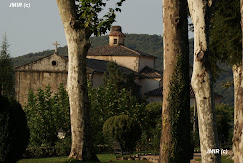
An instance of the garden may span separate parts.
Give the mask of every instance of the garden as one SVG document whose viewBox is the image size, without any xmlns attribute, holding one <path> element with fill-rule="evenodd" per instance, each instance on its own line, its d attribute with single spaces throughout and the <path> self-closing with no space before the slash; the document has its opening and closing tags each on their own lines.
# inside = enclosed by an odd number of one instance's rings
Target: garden
<svg viewBox="0 0 243 163">
<path fill-rule="evenodd" d="M 108 66 L 109 75 L 105 73 L 104 81 L 104 85 L 94 89 L 88 81 L 88 88 L 90 107 L 90 120 L 95 149 L 98 159 L 102 162 L 120 162 L 135 161 L 143 163 L 147 160 L 145 156 L 152 155 L 147 153 L 151 153 L 158 157 L 161 133 L 161 116 L 162 112 L 161 103 L 147 103 L 145 99 L 141 99 L 136 95 L 137 89 L 134 82 L 134 76 L 130 75 L 124 76 L 119 70 L 115 63 L 110 63 Z M 75 160 L 69 160 L 68 157 L 71 147 L 71 132 L 70 115 L 68 95 L 63 85 L 61 84 L 58 92 L 53 93 L 48 85 L 45 89 L 40 89 L 36 92 L 30 90 L 27 105 L 22 108 L 20 104 L 13 100 L 9 100 L 1 96 L 1 102 L 5 109 L 1 110 L 2 112 L 0 119 L 1 124 L 6 124 L 0 127 L 1 133 L 5 133 L 0 138 L 2 145 L 0 149 L 1 155 L 0 162 L 6 160 L 9 162 L 14 162 L 18 160 L 19 163 L 38 162 L 78 162 Z M 224 104 L 216 105 L 216 117 L 220 143 L 222 148 L 230 149 L 233 132 L 232 124 L 233 120 L 233 108 Z M 196 151 L 200 145 L 197 127 L 192 133 L 193 115 L 193 108 L 191 108 L 191 133 L 192 137 L 191 146 L 194 146 Z M 143 151 L 154 151 L 152 152 L 141 152 Z M 10 154 L 15 152 L 15 155 Z M 224 157 L 225 161 L 228 160 Z"/>
</svg>

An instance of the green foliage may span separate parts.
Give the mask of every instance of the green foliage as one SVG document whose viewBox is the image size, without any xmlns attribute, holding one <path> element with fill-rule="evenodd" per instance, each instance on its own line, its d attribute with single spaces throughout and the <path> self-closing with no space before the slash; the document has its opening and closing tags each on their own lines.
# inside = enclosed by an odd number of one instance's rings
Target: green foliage
<svg viewBox="0 0 243 163">
<path fill-rule="evenodd" d="M 2 45 L 1 44 L 0 61 L 0 68 L 1 66 L 0 75 L 0 94 L 9 98 L 13 98 L 14 96 L 14 72 L 12 63 L 8 49 L 9 47 L 9 42 L 8 44 L 6 33 L 3 38 Z"/>
<path fill-rule="evenodd" d="M 104 124 L 103 129 L 103 133 L 105 137 L 109 140 L 114 140 L 118 142 L 119 142 L 120 145 L 123 152 L 126 151 L 132 152 L 135 148 L 137 140 L 140 138 L 141 134 L 141 130 L 139 125 L 137 121 L 127 115 L 120 115 L 118 116 L 114 116 L 108 119 Z"/>
<path fill-rule="evenodd" d="M 96 89 L 89 86 L 89 99 L 91 103 L 91 110 L 90 112 L 91 124 L 93 132 L 92 132 L 95 138 L 95 144 L 103 144 L 104 142 L 103 136 L 101 130 L 102 132 L 102 127 L 106 120 L 111 117 L 117 115 L 125 114 L 135 118 L 138 120 L 139 118 L 139 113 L 143 108 L 144 104 L 139 102 L 136 97 L 132 96 L 130 91 L 128 91 L 124 88 L 120 91 L 116 89 L 110 84 L 109 84 L 105 87 L 102 86 Z"/>
<path fill-rule="evenodd" d="M 121 12 L 121 10 L 120 8 L 122 4 L 125 0 L 121 0 L 117 1 L 115 8 L 109 8 L 109 12 L 106 14 L 101 18 L 98 17 L 100 16 L 99 14 L 103 9 L 106 5 L 106 3 L 102 0 L 78 0 L 80 1 L 76 1 L 77 8 L 77 12 L 81 23 L 86 27 L 89 27 L 92 33 L 97 36 L 98 35 L 105 34 L 108 29 L 110 29 L 112 23 L 115 22 L 116 15 L 115 12 Z"/>
<path fill-rule="evenodd" d="M 218 104 L 220 105 L 216 105 L 216 110 L 215 108 L 216 114 L 216 121 L 219 138 L 219 141 L 221 145 L 221 147 L 225 148 L 226 145 L 230 145 L 231 147 L 232 141 L 233 131 L 234 115 L 234 111 L 233 107 L 229 107 L 228 105 L 224 104 Z"/>
<path fill-rule="evenodd" d="M 223 103 L 227 104 L 232 107 L 234 106 L 234 87 L 230 86 L 232 87 L 226 88 L 222 86 L 222 85 L 229 82 L 233 81 L 233 75 L 232 68 L 229 66 L 225 64 L 220 64 L 221 69 L 222 67 L 223 73 L 222 72 L 214 85 L 214 91 L 222 95 L 223 95 L 223 97 L 221 101 L 221 103 Z"/>
<path fill-rule="evenodd" d="M 160 147 L 161 128 L 161 121 L 162 107 L 162 103 L 150 103 L 149 105 L 148 103 L 141 113 L 141 124 L 142 134 L 141 138 L 138 143 L 136 148 L 140 149 L 141 150 L 156 150 L 158 151 Z"/>
<path fill-rule="evenodd" d="M 230 107 L 229 105 L 221 103 L 222 104 L 216 104 L 215 108 L 216 116 L 216 122 L 218 134 L 220 145 L 221 148 L 231 148 L 232 144 L 233 132 L 234 115 L 234 111 L 233 107 Z M 194 146 L 196 147 L 200 147 L 199 132 L 198 128 L 196 125 L 196 130 L 194 136 Z M 191 112 L 193 112 L 193 108 L 191 108 Z"/>
<path fill-rule="evenodd" d="M 170 155 L 169 161 L 173 162 L 179 162 L 183 160 L 185 161 L 190 158 L 189 154 L 190 144 L 190 124 L 191 126 L 190 119 L 190 94 L 189 89 L 190 91 L 189 74 L 189 65 L 188 54 L 178 54 L 176 58 L 176 65 L 172 76 L 170 80 L 168 96 L 168 107 L 164 113 L 168 112 L 169 118 L 168 120 L 163 120 L 163 126 L 169 123 L 170 127 L 168 136 L 171 136 L 171 146 L 168 148 Z"/>
<path fill-rule="evenodd" d="M 11 101 L 4 97 L 0 96 L 0 103 L 1 107 L 0 112 L 0 143 L 1 144 L 0 149 L 0 162 L 5 163 L 13 163 L 22 158 L 23 154 L 24 153 L 28 143 L 29 139 L 29 130 L 27 126 L 27 123 L 25 115 L 20 104 L 13 100 Z"/>
<path fill-rule="evenodd" d="M 242 44 L 241 39 L 242 35 L 241 26 L 240 1 L 236 0 L 221 0 L 220 3 L 217 3 L 216 6 L 211 22 L 210 33 L 211 34 L 210 41 L 210 48 L 211 56 L 222 62 L 232 65 L 235 64 L 240 64 L 242 59 L 242 55 L 241 50 Z"/>
<path fill-rule="evenodd" d="M 122 90 L 120 89 L 124 88 L 125 82 L 124 76 L 118 67 L 118 65 L 114 62 L 109 62 L 107 66 L 107 69 L 108 73 L 106 72 L 105 71 L 103 79 L 104 81 L 104 85 L 107 86 L 110 84 L 111 84 L 116 88 L 119 90 Z"/>
<path fill-rule="evenodd" d="M 132 91 L 128 83 L 135 83 L 131 80 L 126 80 L 127 77 L 121 73 L 116 64 L 112 63 L 108 65 L 108 73 L 104 77 L 104 85 L 94 89 L 88 81 L 88 93 L 91 106 L 90 115 L 91 120 L 92 132 L 94 136 L 95 143 L 96 145 L 104 143 L 104 139 L 102 133 L 102 127 L 106 120 L 113 116 L 122 115 L 122 114 L 131 116 L 140 122 L 141 120 L 141 113 L 145 104 L 142 100 L 140 100 L 133 95 L 132 96 Z"/>
<path fill-rule="evenodd" d="M 53 147 L 30 147 L 32 148 L 28 148 L 25 153 L 24 158 L 37 158 L 50 157 L 54 155 L 55 155 L 55 148 Z"/>
<path fill-rule="evenodd" d="M 240 1 L 236 0 L 223 0 L 217 3 L 211 22 L 210 31 L 210 55 L 213 63 L 221 62 L 227 64 L 231 66 L 235 64 L 241 64 L 242 58 L 242 35 L 241 26 Z M 222 102 L 231 105 L 229 106 L 234 106 L 234 98 L 233 87 L 227 88 L 229 89 L 222 88 L 222 84 L 224 84 L 233 81 L 232 69 L 228 67 L 224 64 L 220 64 L 215 71 L 220 75 L 215 85 L 215 91 L 223 95 L 224 96 Z"/>
<path fill-rule="evenodd" d="M 71 146 L 71 136 L 68 136 L 63 139 L 61 139 L 57 141 L 55 146 L 56 152 L 56 154 L 61 156 L 65 156 L 70 154 Z"/>
<path fill-rule="evenodd" d="M 114 62 L 109 62 L 107 65 L 107 71 L 109 72 L 105 72 L 104 75 L 103 79 L 104 81 L 104 86 L 108 86 L 110 85 L 115 88 L 113 89 L 121 90 L 124 88 L 128 90 L 129 91 L 131 91 L 132 95 L 138 97 L 139 95 L 139 86 L 134 82 L 135 80 L 135 76 L 133 73 L 129 74 L 123 74 L 120 69 L 119 69 L 117 64 Z"/>
<path fill-rule="evenodd" d="M 29 147 L 39 147 L 43 146 L 47 147 L 50 146 L 54 146 L 57 139 L 57 131 L 61 128 L 70 136 L 70 119 L 69 106 L 68 95 L 61 83 L 58 93 L 53 94 L 53 93 L 47 85 L 46 90 L 39 89 L 35 95 L 30 89 L 29 94 L 27 106 L 24 109 L 27 115 L 28 125 L 30 129 L 30 142 Z"/>
</svg>

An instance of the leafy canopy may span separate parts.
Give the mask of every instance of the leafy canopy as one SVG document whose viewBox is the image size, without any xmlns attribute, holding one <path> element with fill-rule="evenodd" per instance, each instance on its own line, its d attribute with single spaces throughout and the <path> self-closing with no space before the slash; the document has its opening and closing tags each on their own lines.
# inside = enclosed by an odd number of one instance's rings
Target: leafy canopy
<svg viewBox="0 0 243 163">
<path fill-rule="evenodd" d="M 57 136 L 58 131 L 61 127 L 66 133 L 66 135 L 70 135 L 71 131 L 70 124 L 70 113 L 68 95 L 62 83 L 59 88 L 57 93 L 53 94 L 53 93 L 48 85 L 45 90 L 40 89 L 35 93 L 30 89 L 28 99 L 27 105 L 24 109 L 27 117 L 28 125 L 30 132 L 30 141 L 29 146 L 32 147 L 49 146 L 53 146 L 58 139 Z"/>
<path fill-rule="evenodd" d="M 240 64 L 241 62 L 241 43 L 241 33 L 242 35 L 240 20 L 241 22 L 240 5 L 240 1 L 236 0 L 221 0 L 220 3 L 217 3 L 216 6 L 211 22 L 210 32 L 211 36 L 210 41 L 210 47 L 211 55 L 215 58 L 216 58 L 220 61 L 231 65 L 236 64 Z"/>
<path fill-rule="evenodd" d="M 89 27 L 92 33 L 97 36 L 98 35 L 105 34 L 108 29 L 110 29 L 112 23 L 115 22 L 116 15 L 115 12 L 121 12 L 121 10 L 120 8 L 125 0 L 118 0 L 114 8 L 109 8 L 109 12 L 106 14 L 101 18 L 99 18 L 99 14 L 103 9 L 106 5 L 106 2 L 104 2 L 104 0 L 78 0 L 80 1 L 76 1 L 77 9 L 77 11 L 80 21 L 84 23 L 85 27 Z M 106 0 L 105 1 L 109 1 L 110 0 Z"/>
</svg>

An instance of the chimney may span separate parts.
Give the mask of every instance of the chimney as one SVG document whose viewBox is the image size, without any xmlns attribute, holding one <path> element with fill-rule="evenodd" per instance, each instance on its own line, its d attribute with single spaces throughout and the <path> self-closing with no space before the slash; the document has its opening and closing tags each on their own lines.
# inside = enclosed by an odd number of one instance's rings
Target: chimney
<svg viewBox="0 0 243 163">
<path fill-rule="evenodd" d="M 125 41 L 125 39 L 126 35 L 122 33 L 122 29 L 121 26 L 112 26 L 111 29 L 111 31 L 109 35 L 108 34 L 109 38 L 109 45 L 111 46 L 115 46 L 124 45 Z"/>
</svg>

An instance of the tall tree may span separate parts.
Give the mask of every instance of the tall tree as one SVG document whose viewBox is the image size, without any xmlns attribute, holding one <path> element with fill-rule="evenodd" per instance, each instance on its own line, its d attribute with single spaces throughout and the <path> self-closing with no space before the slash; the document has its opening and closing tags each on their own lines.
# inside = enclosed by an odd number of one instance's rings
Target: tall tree
<svg viewBox="0 0 243 163">
<path fill-rule="evenodd" d="M 217 0 L 188 0 L 188 4 L 192 20 L 194 27 L 194 61 L 192 78 L 191 82 L 195 95 L 197 103 L 198 120 L 199 126 L 200 146 L 202 159 L 202 163 L 221 162 L 220 152 L 219 154 L 217 154 L 206 152 L 210 149 L 219 149 L 218 137 L 215 119 L 215 108 L 213 92 L 212 81 L 212 76 L 210 64 L 209 59 L 209 33 L 210 21 L 215 4 Z"/>
<path fill-rule="evenodd" d="M 243 161 L 243 144 L 242 146 L 243 140 L 243 133 L 242 135 L 243 129 L 243 85 L 243 49 L 241 53 L 242 54 L 241 61 L 241 63 L 235 66 L 234 65 L 233 71 L 235 71 L 234 74 L 234 78 L 235 96 L 235 100 L 234 119 L 234 132 L 233 145 L 234 157 L 234 161 L 235 163 L 239 163 Z M 240 4 L 241 20 L 241 25 L 242 39 L 243 37 L 243 0 L 240 0 Z M 243 47 L 243 43 L 241 38 L 242 47 Z"/>
<path fill-rule="evenodd" d="M 7 38 L 6 32 L 5 35 L 3 37 L 2 46 L 1 44 L 0 61 L 0 68 L 1 66 L 0 75 L 0 92 L 2 96 L 7 96 L 5 97 L 12 98 L 14 95 L 14 74 L 13 67 L 9 51 L 8 52 L 9 44 Z"/>
<path fill-rule="evenodd" d="M 163 89 L 162 124 L 162 129 L 160 149 L 160 163 L 183 162 L 190 162 L 190 124 L 189 85 L 189 66 L 188 33 L 188 29 L 187 12 L 184 11 L 187 7 L 187 0 L 172 0 L 174 1 L 163 0 L 163 33 L 164 55 L 163 82 Z"/>
<path fill-rule="evenodd" d="M 241 19 L 240 6 L 240 0 L 222 0 L 218 3 L 216 5 L 214 14 L 212 18 L 210 32 L 211 33 L 210 40 L 211 52 L 212 56 L 221 62 L 231 65 L 233 70 L 234 84 L 234 93 L 235 91 L 234 98 L 235 98 L 234 103 L 234 133 L 233 144 L 234 158 L 235 162 L 240 162 L 240 156 L 242 160 L 243 153 L 240 153 L 240 147 L 239 147 L 241 134 L 240 136 L 241 128 L 240 128 L 242 119 L 240 117 L 240 111 L 242 108 L 241 104 L 243 96 L 240 94 L 242 75 L 242 65 L 241 67 L 242 61 L 242 32 L 240 23 Z"/>
<path fill-rule="evenodd" d="M 102 8 L 107 4 L 100 0 L 81 0 L 77 1 L 73 0 L 56 0 L 59 11 L 63 24 L 67 42 L 68 48 L 69 63 L 67 87 L 69 96 L 70 106 L 71 127 L 72 135 L 72 146 L 71 151 L 69 157 L 80 160 L 98 160 L 94 152 L 92 137 L 90 131 L 89 108 L 89 104 L 87 88 L 86 63 L 86 58 L 87 52 L 90 46 L 89 38 L 93 34 L 97 35 L 105 33 L 110 27 L 115 20 L 115 11 L 121 11 L 119 7 L 125 0 L 118 1 L 114 9 L 110 8 L 108 14 L 104 15 L 104 18 L 100 19 L 98 17 L 98 13 L 102 12 Z"/>
</svg>

